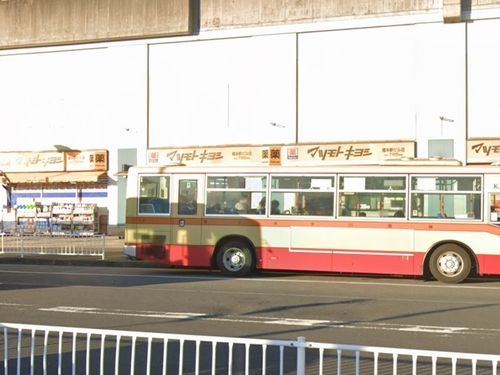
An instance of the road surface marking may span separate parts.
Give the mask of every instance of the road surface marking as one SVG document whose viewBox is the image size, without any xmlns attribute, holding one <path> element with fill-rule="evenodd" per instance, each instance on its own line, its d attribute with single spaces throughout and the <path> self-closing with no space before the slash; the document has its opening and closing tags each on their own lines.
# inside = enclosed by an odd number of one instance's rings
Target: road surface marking
<svg viewBox="0 0 500 375">
<path fill-rule="evenodd" d="M 301 319 L 282 317 L 255 316 L 223 315 L 183 312 L 144 311 L 138 310 L 108 309 L 93 307 L 60 306 L 39 308 L 38 311 L 69 314 L 67 313 L 101 315 L 131 317 L 139 317 L 171 320 L 190 320 L 216 322 L 233 323 L 264 324 L 268 325 L 310 327 L 358 329 L 367 330 L 377 330 L 407 332 L 436 334 L 441 335 L 500 335 L 500 329 L 474 328 L 446 326 L 438 326 L 403 324 L 380 323 L 374 322 L 353 322 L 322 320 Z"/>
<path fill-rule="evenodd" d="M 138 311 L 140 312 L 123 310 L 119 309 L 107 310 L 100 308 L 77 307 L 69 306 L 56 306 L 58 307 L 46 308 L 38 308 L 39 311 L 53 312 L 70 313 L 93 314 L 102 315 L 131 316 L 166 319 L 189 319 L 198 318 L 198 319 L 209 316 L 207 314 L 172 312 L 170 312 Z"/>
<path fill-rule="evenodd" d="M 24 304 L 12 303 L 8 303 L 0 302 L 0 306 L 14 306 L 29 307 L 34 305 L 31 304 Z"/>
</svg>

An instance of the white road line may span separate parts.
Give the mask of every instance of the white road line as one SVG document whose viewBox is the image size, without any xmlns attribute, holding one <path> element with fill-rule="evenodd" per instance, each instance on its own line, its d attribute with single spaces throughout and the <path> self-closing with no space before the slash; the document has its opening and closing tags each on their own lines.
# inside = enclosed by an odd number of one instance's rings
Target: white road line
<svg viewBox="0 0 500 375">
<path fill-rule="evenodd" d="M 168 319 L 190 319 L 197 318 L 199 319 L 207 316 L 207 314 L 168 312 L 139 311 L 140 312 L 121 310 L 107 310 L 99 308 L 73 307 L 71 306 L 57 306 L 59 307 L 45 308 L 40 308 L 37 310 L 51 312 L 70 313 L 92 314 L 103 315 L 128 316 Z"/>
<path fill-rule="evenodd" d="M 0 306 L 15 306 L 26 307 L 30 307 L 34 305 L 31 304 L 26 304 L 10 303 L 4 303 L 0 302 Z"/>
<path fill-rule="evenodd" d="M 65 276 L 70 276 L 109 277 L 153 279 L 176 280 L 210 280 L 240 282 L 284 283 L 330 284 L 333 285 L 355 285 L 403 287 L 419 288 L 456 289 L 462 290 L 464 289 L 487 290 L 500 290 L 500 286 L 485 286 L 462 284 L 455 285 L 453 284 L 446 284 L 434 283 L 430 284 L 414 282 L 414 283 L 401 282 L 401 283 L 382 282 L 375 280 L 366 281 L 324 280 L 302 280 L 286 278 L 287 279 L 279 278 L 239 278 L 223 277 L 211 275 L 210 276 L 176 275 L 139 275 L 114 273 L 77 272 L 31 271 L 2 270 L 1 273 L 24 274 L 41 274 Z"/>
<path fill-rule="evenodd" d="M 352 322 L 303 319 L 282 317 L 227 315 L 216 316 L 210 314 L 183 312 L 143 311 L 116 309 L 108 309 L 93 307 L 61 306 L 41 308 L 36 309 L 43 312 L 103 315 L 129 317 L 139 317 L 172 320 L 191 320 L 215 322 L 230 323 L 265 324 L 265 325 L 286 326 L 336 328 L 389 331 L 408 332 L 442 335 L 481 335 L 500 336 L 500 329 L 476 328 L 445 326 L 436 326 L 382 323 L 372 322 Z"/>
</svg>

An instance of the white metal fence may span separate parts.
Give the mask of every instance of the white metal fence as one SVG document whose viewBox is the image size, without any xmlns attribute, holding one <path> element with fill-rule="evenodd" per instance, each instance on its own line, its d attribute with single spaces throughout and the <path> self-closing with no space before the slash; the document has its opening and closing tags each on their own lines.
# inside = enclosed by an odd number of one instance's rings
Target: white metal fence
<svg viewBox="0 0 500 375">
<path fill-rule="evenodd" d="M 500 355 L 491 355 L 344 345 L 308 342 L 303 337 L 290 341 L 183 335 L 31 325 L 0 323 L 0 331 L 4 333 L 0 345 L 3 366 L 0 373 L 4 375 L 13 374 L 53 374 L 120 375 L 137 374 L 144 375 L 162 374 L 219 374 L 223 375 L 244 374 L 299 374 L 427 374 L 497 374 Z"/>
<path fill-rule="evenodd" d="M 76 235 L 72 234 L 62 235 L 30 234 L 20 232 L 10 234 L 0 233 L 0 254 L 13 254 L 22 257 L 25 255 L 55 255 L 64 256 L 62 255 L 98 256 L 105 259 L 105 236 L 100 234 L 90 235 Z"/>
</svg>

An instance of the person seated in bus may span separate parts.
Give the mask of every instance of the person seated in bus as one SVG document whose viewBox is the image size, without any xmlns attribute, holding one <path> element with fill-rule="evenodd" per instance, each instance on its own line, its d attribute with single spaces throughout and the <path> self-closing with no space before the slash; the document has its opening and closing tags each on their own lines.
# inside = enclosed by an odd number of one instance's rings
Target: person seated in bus
<svg viewBox="0 0 500 375">
<path fill-rule="evenodd" d="M 401 218 L 405 217 L 403 210 L 398 210 L 394 213 L 393 217 L 396 217 Z"/>
<path fill-rule="evenodd" d="M 209 207 L 207 207 L 207 214 L 219 214 L 223 213 L 223 211 L 220 203 L 215 203 L 213 206 Z"/>
<path fill-rule="evenodd" d="M 275 200 L 272 200 L 271 203 L 271 214 L 273 215 L 277 215 L 281 214 L 281 212 L 279 206 L 279 201 Z"/>
<path fill-rule="evenodd" d="M 256 215 L 257 214 L 264 215 L 266 214 L 266 197 L 264 196 L 259 202 L 257 210 L 255 210 Z"/>
<path fill-rule="evenodd" d="M 237 214 L 244 214 L 248 213 L 250 206 L 249 202 L 248 197 L 244 196 L 242 196 L 239 201 L 235 204 L 234 208 Z"/>
<path fill-rule="evenodd" d="M 179 208 L 178 210 L 179 214 L 188 215 L 196 214 L 197 206 L 197 202 L 195 198 L 194 200 L 194 195 L 186 195 L 181 198 L 181 202 L 179 202 Z"/>
<path fill-rule="evenodd" d="M 366 212 L 359 212 L 358 217 L 366 217 L 367 216 Z"/>
</svg>

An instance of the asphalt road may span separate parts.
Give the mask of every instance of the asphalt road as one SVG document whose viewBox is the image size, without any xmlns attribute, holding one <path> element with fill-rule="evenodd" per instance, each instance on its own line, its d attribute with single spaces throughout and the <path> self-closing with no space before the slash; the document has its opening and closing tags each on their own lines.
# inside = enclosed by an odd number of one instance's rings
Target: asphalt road
<svg viewBox="0 0 500 375">
<path fill-rule="evenodd" d="M 309 341 L 480 353 L 500 354 L 500 279 L 484 279 L 458 285 L 449 285 L 416 279 L 349 277 L 320 274 L 264 273 L 248 278 L 235 279 L 223 277 L 219 272 L 163 269 L 0 264 L 0 321 L 5 322 L 206 335 L 280 339 L 293 339 L 303 335 Z"/>
</svg>

